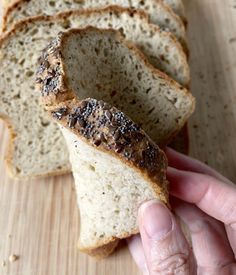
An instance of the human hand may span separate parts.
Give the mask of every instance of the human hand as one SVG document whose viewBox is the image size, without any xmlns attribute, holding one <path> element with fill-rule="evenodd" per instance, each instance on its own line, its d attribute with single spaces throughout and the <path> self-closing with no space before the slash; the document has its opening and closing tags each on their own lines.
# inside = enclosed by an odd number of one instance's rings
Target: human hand
<svg viewBox="0 0 236 275">
<path fill-rule="evenodd" d="M 169 166 L 167 176 L 170 183 L 171 205 L 174 211 L 184 222 L 188 227 L 190 232 L 192 244 L 192 249 L 191 249 L 182 232 L 173 214 L 161 203 L 157 201 L 148 201 L 140 206 L 138 219 L 140 231 L 140 235 L 136 235 L 128 240 L 129 247 L 132 255 L 139 267 L 145 275 L 168 274 L 207 274 L 218 275 L 236 274 L 236 263 L 235 259 L 236 251 L 236 187 L 227 179 L 212 169 L 200 162 L 178 153 L 171 149 L 167 149 L 166 153 L 169 160 Z"/>
</svg>

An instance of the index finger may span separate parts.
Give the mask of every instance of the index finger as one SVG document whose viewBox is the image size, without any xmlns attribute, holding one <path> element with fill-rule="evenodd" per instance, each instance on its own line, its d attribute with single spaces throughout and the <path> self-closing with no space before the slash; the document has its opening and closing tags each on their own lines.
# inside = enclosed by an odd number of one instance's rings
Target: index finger
<svg viewBox="0 0 236 275">
<path fill-rule="evenodd" d="M 166 155 L 167 155 L 169 166 L 176 168 L 176 169 L 188 171 L 205 174 L 216 178 L 222 181 L 226 182 L 230 182 L 229 180 L 219 173 L 207 165 L 198 160 L 185 155 L 178 152 L 172 149 L 167 147 L 165 150 Z"/>
<path fill-rule="evenodd" d="M 187 202 L 195 204 L 202 210 L 209 215 L 221 221 L 225 224 L 230 226 L 236 231 L 236 188 L 233 184 L 229 184 L 221 181 L 213 177 L 206 175 L 188 171 L 184 171 L 178 170 L 174 168 L 168 168 L 167 176 L 170 183 L 170 193 L 174 196 L 179 198 Z"/>
</svg>

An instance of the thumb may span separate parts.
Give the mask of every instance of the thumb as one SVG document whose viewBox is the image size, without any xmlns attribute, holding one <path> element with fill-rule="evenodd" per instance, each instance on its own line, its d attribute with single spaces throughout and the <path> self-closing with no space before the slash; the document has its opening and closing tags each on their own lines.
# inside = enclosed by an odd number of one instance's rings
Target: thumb
<svg viewBox="0 0 236 275">
<path fill-rule="evenodd" d="M 146 259 L 150 275 L 163 274 L 191 274 L 190 259 L 191 255 L 189 246 L 181 230 L 174 217 L 167 207 L 159 201 L 155 200 L 151 200 L 141 205 L 138 218 L 139 226 Z"/>
</svg>

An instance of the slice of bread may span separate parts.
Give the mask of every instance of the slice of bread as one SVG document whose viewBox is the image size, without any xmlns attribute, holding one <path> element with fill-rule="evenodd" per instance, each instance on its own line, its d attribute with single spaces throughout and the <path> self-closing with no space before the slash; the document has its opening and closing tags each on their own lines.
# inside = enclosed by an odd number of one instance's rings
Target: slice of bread
<svg viewBox="0 0 236 275">
<path fill-rule="evenodd" d="M 52 41 L 42 54 L 36 80 L 41 91 L 44 104 L 49 108 L 54 104 L 62 101 L 60 100 L 69 100 L 75 97 L 82 99 L 89 97 L 104 100 L 123 111 L 144 129 L 151 138 L 160 145 L 166 144 L 184 125 L 194 109 L 194 98 L 188 91 L 149 64 L 141 52 L 135 47 L 124 39 L 119 32 L 112 30 L 102 30 L 90 27 L 83 30 L 75 29 L 62 34 Z"/>
<path fill-rule="evenodd" d="M 168 195 L 166 175 L 167 161 L 164 154 L 152 140 L 132 121 L 122 112 L 104 102 L 90 99 L 80 101 L 74 100 L 54 104 L 50 110 L 51 117 L 60 124 L 69 149 L 76 190 L 78 204 L 80 212 L 80 221 L 81 225 L 79 243 L 79 250 L 93 255 L 99 249 L 114 242 L 118 239 L 122 239 L 138 233 L 137 216 L 138 207 L 142 202 L 152 199 L 158 199 L 168 205 Z"/>
<path fill-rule="evenodd" d="M 182 0 L 163 0 L 164 3 L 171 7 L 174 12 L 178 15 L 185 21 L 186 21 L 186 17 L 185 12 L 184 5 Z"/>
<path fill-rule="evenodd" d="M 63 0 L 40 0 L 42 1 L 34 0 L 19 0 L 13 5 L 9 7 L 5 14 L 3 21 L 3 30 L 9 29 L 15 23 L 22 19 L 33 16 L 42 15 L 53 15 L 58 12 L 60 12 L 71 9 L 78 9 L 103 8 L 110 5 L 118 5 L 124 7 L 132 7 L 143 10 L 147 12 L 150 18 L 151 22 L 158 25 L 162 29 L 171 31 L 179 40 L 186 48 L 186 36 L 185 29 L 184 25 L 179 17 L 166 5 L 162 1 L 158 0 L 144 0 L 146 1 L 134 0 L 89 0 L 84 1 L 82 0 L 69 0 L 71 1 Z"/>
<path fill-rule="evenodd" d="M 12 126 L 14 139 L 10 148 L 7 159 L 12 174 L 16 177 L 32 177 L 50 175 L 55 173 L 63 173 L 70 170 L 67 154 L 61 154 L 61 151 L 65 151 L 64 141 L 61 136 L 55 125 L 51 123 L 38 105 L 38 96 L 34 91 L 34 73 L 36 69 L 38 56 L 47 43 L 60 32 L 72 27 L 84 27 L 89 25 L 93 25 L 99 27 L 112 27 L 122 30 L 128 39 L 134 41 L 138 41 L 136 45 L 150 53 L 149 58 L 153 58 L 154 63 L 155 57 L 165 52 L 165 48 L 169 48 L 169 58 L 174 65 L 175 59 L 179 60 L 176 64 L 178 69 L 185 71 L 188 67 L 185 62 L 186 58 L 178 43 L 174 43 L 170 35 L 162 32 L 155 26 L 150 24 L 142 13 L 119 8 L 107 8 L 103 10 L 91 11 L 80 11 L 68 12 L 52 17 L 40 17 L 29 19 L 16 25 L 15 28 L 0 39 L 0 111 L 1 117 L 8 118 Z M 162 46 L 163 41 L 167 41 Z M 168 56 L 167 52 L 164 56 Z"/>
<path fill-rule="evenodd" d="M 168 33 L 161 31 L 157 26 L 150 24 L 144 13 L 140 12 L 136 12 L 130 9 L 122 8 L 115 6 L 98 10 L 67 12 L 54 17 L 48 18 L 49 21 L 53 21 L 49 27 L 54 31 L 58 28 L 60 32 L 60 27 L 65 29 L 71 27 L 80 27 L 93 26 L 97 27 L 118 29 L 125 35 L 127 39 L 135 43 L 145 54 L 153 65 L 169 75 L 181 84 L 181 85 L 188 86 L 190 78 L 189 66 L 188 65 L 187 58 L 181 47 L 174 37 Z M 32 22 L 43 25 L 45 22 L 39 19 Z M 41 35 L 37 33 L 33 36 Z M 52 31 L 48 31 L 50 35 Z"/>
</svg>

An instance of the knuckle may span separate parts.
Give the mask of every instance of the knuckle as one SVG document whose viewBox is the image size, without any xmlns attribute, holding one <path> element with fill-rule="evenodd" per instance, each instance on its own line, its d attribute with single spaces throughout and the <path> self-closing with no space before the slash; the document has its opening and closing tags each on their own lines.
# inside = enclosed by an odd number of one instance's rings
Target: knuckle
<svg viewBox="0 0 236 275">
<path fill-rule="evenodd" d="M 161 259 L 156 259 L 152 262 L 150 263 L 151 275 L 152 273 L 163 274 L 188 274 L 189 269 L 188 254 L 182 253 L 176 253 L 178 254 L 174 254 L 167 257 L 169 258 Z"/>
</svg>

